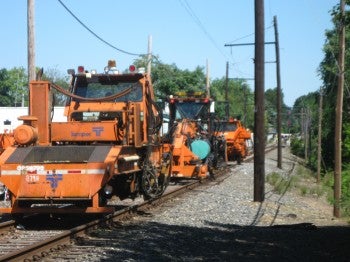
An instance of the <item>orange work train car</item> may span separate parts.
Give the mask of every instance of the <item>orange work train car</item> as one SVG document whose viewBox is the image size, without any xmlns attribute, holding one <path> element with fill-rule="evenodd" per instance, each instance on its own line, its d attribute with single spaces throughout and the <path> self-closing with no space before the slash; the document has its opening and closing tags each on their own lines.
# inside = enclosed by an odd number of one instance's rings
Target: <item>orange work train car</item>
<svg viewBox="0 0 350 262">
<path fill-rule="evenodd" d="M 22 214 L 27 213 L 90 213 L 113 212 L 113 208 L 106 206 L 107 200 L 113 196 L 123 199 L 142 195 L 146 198 L 156 197 L 163 193 L 169 177 L 171 152 L 165 153 L 164 147 L 159 138 L 159 131 L 162 122 L 161 113 L 154 101 L 154 94 L 150 76 L 142 72 L 134 71 L 120 74 L 111 60 L 103 73 L 98 73 L 79 67 L 77 73 L 70 69 L 71 83 L 68 91 L 50 82 L 44 81 L 31 81 L 30 89 L 29 115 L 19 117 L 24 123 L 14 130 L 14 145 L 7 147 L 0 156 L 0 182 L 6 186 L 10 194 L 10 207 L 0 208 L 0 213 Z M 52 122 L 53 100 L 53 89 L 67 96 L 65 108 L 66 122 Z"/>
</svg>

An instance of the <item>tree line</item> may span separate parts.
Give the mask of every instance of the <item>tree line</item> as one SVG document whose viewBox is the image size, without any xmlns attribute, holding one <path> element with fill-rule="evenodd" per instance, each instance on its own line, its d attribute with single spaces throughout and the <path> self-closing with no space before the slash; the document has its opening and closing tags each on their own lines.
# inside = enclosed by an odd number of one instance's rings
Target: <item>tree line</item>
<svg viewBox="0 0 350 262">
<path fill-rule="evenodd" d="M 228 79 L 226 88 L 226 77 L 212 79 L 210 86 L 210 95 L 215 102 L 215 116 L 219 119 L 224 119 L 226 116 L 226 107 L 228 104 L 229 110 L 229 116 L 241 119 L 248 128 L 253 129 L 254 121 L 254 94 L 251 88 L 246 81 L 240 80 Z M 197 66 L 194 70 L 182 69 L 178 68 L 175 64 L 164 64 L 157 56 L 152 62 L 152 71 L 151 76 L 154 89 L 158 100 L 165 99 L 167 96 L 172 95 L 179 91 L 206 91 L 206 77 L 204 67 Z M 24 106 L 28 106 L 28 90 L 27 75 L 25 70 L 22 66 L 21 68 L 3 69 L 0 70 L 0 106 L 5 107 L 10 107 L 21 106 L 22 100 L 24 101 Z M 274 129 L 276 125 L 276 88 L 266 90 L 266 119 L 267 129 Z M 51 81 L 67 89 L 69 88 L 69 76 L 61 73 L 56 69 L 49 68 L 45 70 L 42 79 Z M 289 132 L 291 125 L 290 118 L 288 113 L 292 110 L 283 104 L 283 113 L 284 117 L 283 122 L 285 123 L 283 132 Z M 65 102 L 65 96 L 56 92 L 55 95 L 55 106 L 63 106 Z M 147 62 L 147 58 L 142 56 L 134 61 L 135 67 L 145 67 Z M 228 101 L 225 100 L 225 91 L 227 87 L 228 91 Z"/>
<path fill-rule="evenodd" d="M 316 169 L 317 163 L 318 125 L 321 111 L 322 113 L 321 123 L 322 127 L 321 138 L 322 157 L 321 161 L 322 165 L 322 176 L 323 180 L 328 186 L 333 187 L 333 177 L 335 146 L 335 134 L 336 104 L 338 85 L 339 68 L 338 63 L 338 58 L 340 50 L 339 43 L 339 35 L 340 23 L 345 24 L 345 68 L 344 77 L 345 78 L 343 108 L 342 139 L 342 192 L 341 207 L 347 215 L 350 215 L 350 87 L 349 82 L 350 70 L 349 66 L 350 52 L 348 43 L 350 42 L 350 15 L 349 11 L 350 1 L 346 0 L 345 17 L 340 16 L 340 4 L 336 5 L 330 12 L 333 24 L 333 28 L 326 31 L 325 36 L 325 43 L 323 47 L 324 57 L 318 68 L 318 72 L 322 80 L 323 84 L 320 90 L 302 96 L 297 99 L 292 109 L 292 115 L 300 115 L 300 121 L 295 123 L 292 132 L 295 133 L 298 131 L 304 134 L 293 140 L 292 145 L 292 149 L 293 153 L 305 158 L 310 168 Z M 319 110 L 319 106 L 321 95 L 323 103 L 322 110 Z M 328 200 L 333 201 L 333 195 L 331 195 Z"/>
</svg>

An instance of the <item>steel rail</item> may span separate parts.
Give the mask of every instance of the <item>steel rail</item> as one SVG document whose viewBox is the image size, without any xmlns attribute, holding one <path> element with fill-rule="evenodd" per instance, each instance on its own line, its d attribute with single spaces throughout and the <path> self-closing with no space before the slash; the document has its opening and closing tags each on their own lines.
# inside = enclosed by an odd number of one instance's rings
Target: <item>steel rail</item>
<svg viewBox="0 0 350 262">
<path fill-rule="evenodd" d="M 5 222 L 0 223 L 0 234 L 1 234 L 7 231 L 15 226 L 15 222 L 14 220 L 10 220 Z"/>
<path fill-rule="evenodd" d="M 200 181 L 191 181 L 190 183 L 165 193 L 162 197 L 145 201 L 141 203 L 129 206 L 112 214 L 107 215 L 104 217 L 87 223 L 65 231 L 53 237 L 31 245 L 19 250 L 7 254 L 0 257 L 0 261 L 33 261 L 44 258 L 46 256 L 51 252 L 56 250 L 65 248 L 67 243 L 76 237 L 84 234 L 92 230 L 100 225 L 104 225 L 133 215 L 141 211 L 148 210 L 164 202 L 168 199 L 183 193 L 184 191 L 192 189 L 200 184 Z"/>
</svg>

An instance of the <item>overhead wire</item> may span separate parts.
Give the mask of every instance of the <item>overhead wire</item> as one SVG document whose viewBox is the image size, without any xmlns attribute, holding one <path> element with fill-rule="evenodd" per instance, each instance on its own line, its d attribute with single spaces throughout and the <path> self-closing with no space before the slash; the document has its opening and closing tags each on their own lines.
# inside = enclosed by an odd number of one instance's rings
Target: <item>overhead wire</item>
<svg viewBox="0 0 350 262">
<path fill-rule="evenodd" d="M 337 69 L 337 72 L 334 72 L 334 78 L 332 82 L 331 80 L 332 86 L 331 84 L 332 88 L 330 91 L 333 91 L 333 88 L 337 86 L 336 85 L 337 78 L 341 73 L 341 71 L 340 66 L 338 62 L 338 58 L 335 56 L 334 49 L 330 48 L 329 51 L 331 55 L 334 60 L 335 65 Z M 344 79 L 344 87 L 345 87 L 344 91 L 345 91 L 347 96 L 350 97 L 350 87 L 349 83 L 347 79 Z M 310 7 L 309 9 L 313 11 L 310 14 L 316 22 L 321 23 L 320 17 L 314 13 L 315 8 Z M 324 44 L 324 46 L 328 44 L 331 45 L 331 43 L 326 40 Z M 332 29 L 330 30 L 338 30 L 336 27 Z M 323 83 L 325 80 L 326 79 L 322 79 Z M 324 55 L 326 55 L 325 52 L 324 50 Z"/>
<path fill-rule="evenodd" d="M 228 58 L 226 55 L 220 48 L 214 39 L 209 33 L 206 29 L 201 21 L 196 14 L 187 1 L 188 0 L 179 0 L 179 1 L 182 6 L 190 16 L 197 25 L 203 32 L 210 41 L 221 54 L 225 59 L 229 59 Z"/>
<path fill-rule="evenodd" d="M 337 60 L 336 56 L 334 52 L 334 49 L 330 48 L 329 47 L 329 52 L 330 52 L 335 64 L 335 65 L 337 69 L 337 73 L 336 71 L 335 77 L 340 77 L 338 76 L 342 73 L 341 70 L 338 59 Z M 344 85 L 345 89 L 344 90 L 346 93 L 347 97 L 350 97 L 350 87 L 348 82 L 347 79 L 344 79 Z M 335 28 L 335 30 L 340 30 L 337 28 Z M 324 43 L 327 44 L 327 41 Z M 329 43 L 330 45 L 332 44 L 330 43 Z M 335 79 L 334 83 L 336 81 Z"/>
<path fill-rule="evenodd" d="M 241 40 L 249 37 L 255 35 L 255 33 L 251 33 L 251 34 L 246 35 L 238 38 L 232 41 L 227 43 L 227 44 L 231 44 L 238 41 L 239 40 Z M 273 28 L 273 25 L 271 25 L 269 26 L 264 29 L 265 31 L 269 29 Z"/>
<path fill-rule="evenodd" d="M 255 78 L 250 74 L 252 73 L 247 73 L 240 70 L 239 65 L 245 63 L 250 60 L 253 60 L 254 54 L 252 54 L 251 57 L 248 57 L 249 55 L 244 59 L 244 61 L 232 63 L 229 64 L 236 67 L 236 72 L 237 72 L 241 75 L 245 75 L 247 79 L 248 78 Z M 255 35 L 255 33 L 251 33 L 251 34 L 246 35 L 235 39 L 225 44 L 232 44 L 240 40 L 251 37 L 251 36 Z M 274 27 L 271 25 L 263 29 L 266 31 Z M 234 59 L 232 52 L 232 47 L 230 47 L 231 50 L 230 55 L 231 59 Z M 245 77 L 241 78 L 244 79 L 244 78 Z"/>
<path fill-rule="evenodd" d="M 66 9 L 66 11 L 72 15 L 75 20 L 79 23 L 88 31 L 98 39 L 102 42 L 115 50 L 116 50 L 125 54 L 135 56 L 139 56 L 148 55 L 146 54 L 141 54 L 129 52 L 119 48 L 115 46 L 108 42 L 98 35 L 82 22 L 67 6 L 60 0 L 57 1 Z"/>
</svg>

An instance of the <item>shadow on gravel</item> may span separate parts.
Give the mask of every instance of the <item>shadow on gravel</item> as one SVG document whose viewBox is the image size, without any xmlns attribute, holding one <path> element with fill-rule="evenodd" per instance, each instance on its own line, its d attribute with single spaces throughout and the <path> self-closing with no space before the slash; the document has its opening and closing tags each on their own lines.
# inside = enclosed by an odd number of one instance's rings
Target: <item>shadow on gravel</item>
<svg viewBox="0 0 350 262">
<path fill-rule="evenodd" d="M 108 242 L 108 248 L 103 250 L 101 261 L 350 261 L 350 227 L 318 227 L 308 224 L 287 225 L 272 227 L 257 227 L 207 223 L 208 227 L 201 228 L 175 225 L 168 225 L 151 222 L 143 222 L 142 224 L 117 226 L 112 228 L 101 229 L 91 234 L 89 239 L 79 239 L 77 245 L 86 246 L 105 247 Z M 98 248 L 95 248 L 95 256 L 98 252 Z"/>
</svg>

